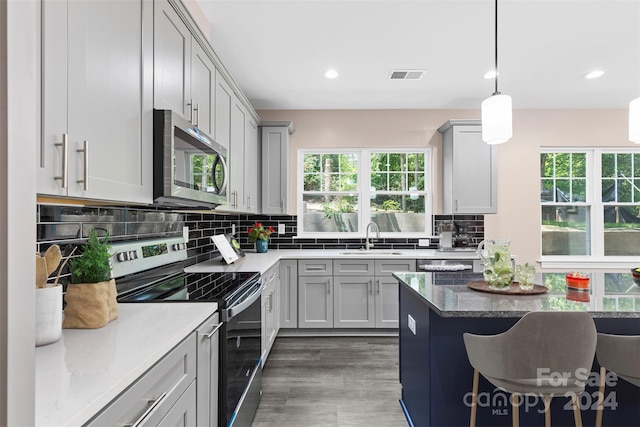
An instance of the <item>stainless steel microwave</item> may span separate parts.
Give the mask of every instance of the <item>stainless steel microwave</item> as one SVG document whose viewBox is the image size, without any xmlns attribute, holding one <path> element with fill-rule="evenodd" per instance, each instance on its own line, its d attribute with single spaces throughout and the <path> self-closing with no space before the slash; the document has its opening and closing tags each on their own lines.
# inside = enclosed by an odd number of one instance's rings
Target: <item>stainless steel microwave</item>
<svg viewBox="0 0 640 427">
<path fill-rule="evenodd" d="M 176 207 L 205 207 L 210 208 L 227 203 L 227 180 L 229 175 L 226 162 L 227 148 L 218 143 L 214 139 L 203 133 L 194 125 L 171 110 L 154 110 L 154 144 L 153 173 L 154 203 Z"/>
</svg>

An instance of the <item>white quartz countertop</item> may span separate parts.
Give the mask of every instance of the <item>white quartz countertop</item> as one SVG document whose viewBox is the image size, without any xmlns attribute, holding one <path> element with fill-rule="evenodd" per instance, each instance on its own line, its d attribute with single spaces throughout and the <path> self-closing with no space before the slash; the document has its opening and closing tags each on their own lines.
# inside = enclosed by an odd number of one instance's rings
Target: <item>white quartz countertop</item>
<svg viewBox="0 0 640 427">
<path fill-rule="evenodd" d="M 217 310 L 217 303 L 145 303 L 119 304 L 119 317 L 101 329 L 64 329 L 61 339 L 55 343 L 36 348 L 36 407 L 35 422 L 36 426 L 79 426 L 86 422 L 108 404 L 192 332 L 213 313 Z"/>
<path fill-rule="evenodd" d="M 381 259 L 479 259 L 475 251 L 455 252 L 443 252 L 432 249 L 417 250 L 409 249 L 375 249 L 368 251 L 337 249 L 273 250 L 269 249 L 268 253 L 258 253 L 245 250 L 246 256 L 228 265 L 219 257 L 187 267 L 185 271 L 189 273 L 247 272 L 259 272 L 263 274 L 272 266 L 281 259 L 360 259 L 364 258 Z"/>
</svg>

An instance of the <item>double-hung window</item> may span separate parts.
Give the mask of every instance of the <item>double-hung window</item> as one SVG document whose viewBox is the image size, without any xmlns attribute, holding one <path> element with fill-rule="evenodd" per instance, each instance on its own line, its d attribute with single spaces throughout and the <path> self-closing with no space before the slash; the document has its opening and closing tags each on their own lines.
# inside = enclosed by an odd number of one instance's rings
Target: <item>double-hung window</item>
<svg viewBox="0 0 640 427">
<path fill-rule="evenodd" d="M 299 150 L 298 158 L 298 235 L 308 237 L 363 237 L 368 223 L 374 222 L 383 236 L 390 237 L 417 237 L 431 234 L 431 149 L 385 149 L 369 150 L 353 149 L 333 150 Z"/>
<path fill-rule="evenodd" d="M 543 261 L 574 261 L 607 262 L 626 261 L 640 254 L 640 153 L 636 150 L 590 149 L 542 150 L 540 159 L 541 201 L 541 244 Z"/>
</svg>

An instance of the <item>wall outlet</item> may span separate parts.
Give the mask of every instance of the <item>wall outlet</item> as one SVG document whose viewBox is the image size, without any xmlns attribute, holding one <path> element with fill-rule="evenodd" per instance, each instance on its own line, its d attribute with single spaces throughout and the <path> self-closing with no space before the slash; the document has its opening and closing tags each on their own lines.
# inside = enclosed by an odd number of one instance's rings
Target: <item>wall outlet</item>
<svg viewBox="0 0 640 427">
<path fill-rule="evenodd" d="M 236 231 L 236 225 L 234 224 L 231 225 L 231 231 L 232 229 L 231 234 L 234 235 L 235 235 Z"/>
<path fill-rule="evenodd" d="M 430 240 L 428 239 L 419 239 L 418 242 L 418 246 L 421 247 L 428 247 L 430 244 Z"/>
<path fill-rule="evenodd" d="M 285 234 L 285 224 L 279 223 L 278 226 L 278 234 Z"/>
<path fill-rule="evenodd" d="M 408 315 L 408 326 L 411 331 L 415 336 L 416 334 L 416 323 L 414 318 L 410 315 Z"/>
<path fill-rule="evenodd" d="M 189 227 L 187 226 L 183 226 L 182 233 L 183 233 L 183 237 L 185 241 L 185 243 L 188 243 L 189 241 Z"/>
</svg>

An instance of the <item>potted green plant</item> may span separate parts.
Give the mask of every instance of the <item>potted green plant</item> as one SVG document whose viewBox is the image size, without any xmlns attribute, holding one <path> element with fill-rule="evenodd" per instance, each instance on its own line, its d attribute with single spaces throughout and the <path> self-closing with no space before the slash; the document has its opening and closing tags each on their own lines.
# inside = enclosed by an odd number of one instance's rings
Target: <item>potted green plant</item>
<svg viewBox="0 0 640 427">
<path fill-rule="evenodd" d="M 101 240 L 94 229 L 89 232 L 87 243 L 83 244 L 81 254 L 70 261 L 71 283 L 67 285 L 65 296 L 65 316 L 62 328 L 100 328 L 118 317 L 118 308 L 116 299 L 117 293 L 114 279 L 110 278 L 111 270 L 110 260 L 111 254 L 108 234 Z"/>
</svg>

